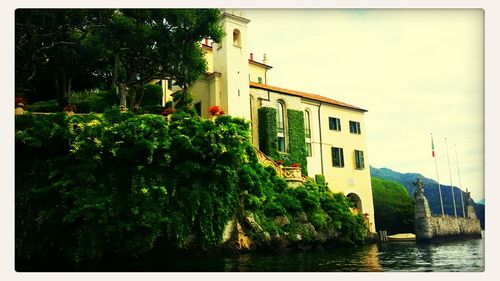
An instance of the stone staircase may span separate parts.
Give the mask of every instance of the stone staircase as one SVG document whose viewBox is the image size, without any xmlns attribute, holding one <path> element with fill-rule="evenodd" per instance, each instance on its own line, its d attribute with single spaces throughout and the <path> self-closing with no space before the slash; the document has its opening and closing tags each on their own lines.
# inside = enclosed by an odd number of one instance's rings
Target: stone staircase
<svg viewBox="0 0 500 281">
<path fill-rule="evenodd" d="M 275 170 L 280 177 L 283 177 L 290 187 L 297 186 L 312 179 L 302 174 L 300 167 L 283 167 L 279 165 L 271 158 L 254 146 L 258 160 L 264 167 L 271 166 Z"/>
</svg>

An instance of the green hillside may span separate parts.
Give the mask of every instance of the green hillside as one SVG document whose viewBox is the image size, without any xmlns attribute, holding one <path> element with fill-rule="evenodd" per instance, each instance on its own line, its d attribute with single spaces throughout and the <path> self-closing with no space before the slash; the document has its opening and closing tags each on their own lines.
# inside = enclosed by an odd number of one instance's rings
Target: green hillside
<svg viewBox="0 0 500 281">
<path fill-rule="evenodd" d="M 372 186 L 376 228 L 378 230 L 386 230 L 388 234 L 403 233 L 414 233 L 414 200 L 407 191 L 404 186 L 396 182 L 374 177 L 371 178 Z"/>
</svg>

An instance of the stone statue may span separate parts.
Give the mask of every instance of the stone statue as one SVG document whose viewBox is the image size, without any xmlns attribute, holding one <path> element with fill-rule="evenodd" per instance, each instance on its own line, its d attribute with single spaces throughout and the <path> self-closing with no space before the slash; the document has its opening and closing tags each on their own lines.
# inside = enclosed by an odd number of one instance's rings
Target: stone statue
<svg viewBox="0 0 500 281">
<path fill-rule="evenodd" d="M 423 196 L 424 194 L 424 190 L 422 181 L 417 177 L 415 181 L 414 183 L 413 181 L 413 185 L 417 187 L 416 194 L 418 196 Z"/>
</svg>

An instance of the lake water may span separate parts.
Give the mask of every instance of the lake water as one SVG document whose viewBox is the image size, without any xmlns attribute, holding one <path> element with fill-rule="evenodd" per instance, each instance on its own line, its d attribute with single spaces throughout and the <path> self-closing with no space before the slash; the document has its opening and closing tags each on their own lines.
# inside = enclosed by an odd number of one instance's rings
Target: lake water
<svg viewBox="0 0 500 281">
<path fill-rule="evenodd" d="M 182 257 L 178 256 L 146 257 L 135 260 L 120 261 L 116 260 L 89 264 L 49 266 L 44 268 L 40 265 L 26 268 L 30 271 L 127 271 L 186 272 L 326 272 L 377 272 L 388 271 L 411 272 L 456 272 L 479 272 L 484 271 L 484 239 L 479 239 L 441 242 L 429 244 L 403 243 L 374 244 L 353 248 L 345 248 L 333 250 L 278 253 L 251 253 L 234 256 L 200 256 Z"/>
</svg>

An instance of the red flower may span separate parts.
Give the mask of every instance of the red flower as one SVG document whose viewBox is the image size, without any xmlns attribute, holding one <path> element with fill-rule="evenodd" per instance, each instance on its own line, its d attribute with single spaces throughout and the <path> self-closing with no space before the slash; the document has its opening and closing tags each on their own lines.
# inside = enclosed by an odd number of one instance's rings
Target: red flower
<svg viewBox="0 0 500 281">
<path fill-rule="evenodd" d="M 208 108 L 208 113 L 209 111 L 210 116 L 216 116 L 223 115 L 226 113 L 218 106 L 212 106 Z"/>
<path fill-rule="evenodd" d="M 164 116 L 167 116 L 177 111 L 172 107 L 171 106 L 165 109 L 163 109 L 163 110 L 160 114 Z"/>
<path fill-rule="evenodd" d="M 294 163 L 290 166 L 293 167 L 299 167 L 299 164 L 298 163 Z"/>
<path fill-rule="evenodd" d="M 24 105 L 26 102 L 24 98 L 25 97 L 15 97 L 15 104 L 16 108 L 18 106 L 24 106 Z"/>
<path fill-rule="evenodd" d="M 76 106 L 71 104 L 67 104 L 69 105 L 64 106 L 64 109 L 63 110 L 67 112 L 72 112 L 76 111 Z"/>
<path fill-rule="evenodd" d="M 277 160 L 276 163 L 277 165 L 281 166 L 283 164 L 283 160 Z"/>
</svg>

